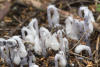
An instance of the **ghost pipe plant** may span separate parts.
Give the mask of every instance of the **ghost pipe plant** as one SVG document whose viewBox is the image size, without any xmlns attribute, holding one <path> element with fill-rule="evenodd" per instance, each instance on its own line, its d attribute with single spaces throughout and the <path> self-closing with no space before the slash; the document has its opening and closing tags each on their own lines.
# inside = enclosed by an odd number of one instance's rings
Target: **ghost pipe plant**
<svg viewBox="0 0 100 67">
<path fill-rule="evenodd" d="M 69 16 L 65 21 L 66 26 L 65 31 L 66 29 L 66 35 L 72 39 L 78 40 L 79 39 L 78 35 L 79 31 L 78 29 L 80 29 L 76 26 L 78 25 L 74 22 L 74 20 L 73 16 Z"/>
<path fill-rule="evenodd" d="M 46 39 L 47 41 L 48 39 L 51 35 L 51 34 L 48 29 L 47 29 L 44 27 L 40 27 L 40 31 L 39 29 L 40 35 L 42 46 L 42 52 L 43 56 L 46 56 L 46 49 L 50 47 L 50 45 L 46 45 L 45 41 L 46 43 Z"/>
<path fill-rule="evenodd" d="M 18 43 L 19 48 L 18 51 L 19 56 L 22 57 L 22 58 L 27 56 L 27 52 L 25 47 L 20 37 L 18 36 L 14 36 L 11 38 L 15 39 Z"/>
<path fill-rule="evenodd" d="M 93 31 L 93 24 L 95 21 L 92 11 L 91 11 L 87 8 L 89 7 L 83 6 L 81 7 L 80 7 L 78 12 L 80 17 L 84 17 L 84 32 L 86 32 L 85 39 L 89 39 L 88 38 Z M 82 10 L 84 14 L 83 16 L 82 14 Z"/>
<path fill-rule="evenodd" d="M 36 53 L 40 55 L 42 53 L 42 49 L 40 43 L 41 45 L 40 41 L 39 36 L 38 24 L 38 20 L 36 18 L 32 19 L 32 20 L 29 24 L 28 26 L 31 31 L 33 35 L 33 40 L 34 38 L 33 43 L 34 41 L 34 47 L 33 48 Z"/>
<path fill-rule="evenodd" d="M 0 38 L 0 55 L 2 59 L 3 62 L 5 60 L 8 65 L 10 65 L 10 67 L 13 67 L 13 64 L 11 64 L 11 58 L 10 60 L 9 50 L 6 44 L 6 40 L 2 38 Z"/>
<path fill-rule="evenodd" d="M 67 53 L 69 49 L 68 42 L 68 41 L 65 37 L 62 39 L 61 50 L 62 51 L 66 54 L 66 51 Z"/>
<path fill-rule="evenodd" d="M 23 27 L 21 30 L 22 34 L 22 38 L 26 41 L 31 43 L 33 44 L 29 44 L 29 47 L 30 45 L 32 46 L 28 48 L 26 49 L 33 50 L 33 45 L 34 47 L 33 43 L 34 44 L 34 39 L 32 35 L 33 35 L 31 30 L 26 27 Z M 26 33 L 28 34 L 25 34 Z"/>
<path fill-rule="evenodd" d="M 57 34 L 56 33 L 52 34 L 48 31 L 49 30 L 43 27 L 41 27 L 40 30 L 40 35 L 43 42 L 43 44 L 47 50 L 49 48 L 56 51 L 60 49 L 60 45 L 57 39 Z"/>
<path fill-rule="evenodd" d="M 47 9 L 47 12 L 48 22 L 51 28 L 52 27 L 54 26 L 54 27 L 59 25 L 59 16 L 58 9 L 53 5 L 49 5 Z M 53 16 L 52 14 L 53 11 Z"/>
<path fill-rule="evenodd" d="M 15 50 L 19 51 L 17 49 L 17 47 L 18 45 L 16 40 L 11 37 L 11 39 L 10 37 L 7 41 L 6 39 L 6 46 L 8 47 L 10 54 L 11 61 L 12 60 L 15 58 L 17 58 L 18 54 Z M 17 62 L 14 64 L 19 64 Z M 17 57 L 15 57 L 15 56 L 16 56 Z M 18 59 L 19 59 L 19 58 L 18 57 Z"/>
<path fill-rule="evenodd" d="M 76 46 L 75 51 L 75 53 L 79 53 L 83 51 L 84 50 L 86 50 L 89 54 L 90 58 L 92 55 L 91 48 L 88 46 L 80 44 L 81 45 Z"/>
<path fill-rule="evenodd" d="M 50 48 L 56 51 L 60 49 L 60 44 L 57 39 L 57 33 L 53 33 L 49 40 L 48 45 L 50 42 Z"/>
<path fill-rule="evenodd" d="M 40 55 L 42 53 L 42 49 L 40 45 L 40 41 L 38 31 L 39 33 L 38 28 L 38 22 L 36 18 L 33 19 L 32 20 L 27 27 L 23 27 L 22 30 L 22 36 L 24 40 L 30 42 L 31 43 L 32 43 L 31 45 L 30 43 L 31 46 L 32 45 L 31 47 L 30 49 L 36 51 L 34 52 Z M 27 35 L 25 37 L 25 33 L 26 31 Z M 33 43 L 34 44 L 34 46 L 33 44 L 32 46 Z"/>
<path fill-rule="evenodd" d="M 60 44 L 60 50 L 64 52 L 66 55 L 66 51 L 67 53 L 69 49 L 68 43 L 68 40 L 64 37 L 63 39 L 63 33 L 62 35 L 63 30 L 58 30 L 57 32 L 57 36 L 59 40 Z"/>
<path fill-rule="evenodd" d="M 58 51 L 60 52 L 56 54 L 55 57 L 55 67 L 66 67 L 67 63 L 67 61 L 65 55 L 63 51 Z"/>
</svg>

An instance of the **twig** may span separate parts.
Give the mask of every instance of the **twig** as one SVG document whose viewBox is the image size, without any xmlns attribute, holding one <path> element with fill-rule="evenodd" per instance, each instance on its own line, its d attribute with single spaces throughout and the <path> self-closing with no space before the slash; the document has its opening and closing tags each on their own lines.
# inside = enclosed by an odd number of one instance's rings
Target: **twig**
<svg viewBox="0 0 100 67">
<path fill-rule="evenodd" d="M 84 33 L 80 39 L 70 50 L 71 51 L 78 45 L 83 38 L 86 33 L 85 31 Z"/>
<path fill-rule="evenodd" d="M 96 46 L 96 50 L 95 57 L 95 62 L 97 65 L 97 67 L 98 67 L 98 56 L 99 44 L 99 39 L 100 35 L 98 35 Z"/>
<path fill-rule="evenodd" d="M 79 67 L 82 67 L 78 59 L 76 59 L 77 64 L 78 62 Z"/>
<path fill-rule="evenodd" d="M 71 51 L 69 51 L 69 53 L 74 55 L 77 56 L 81 57 L 85 59 L 93 61 L 94 60 L 92 60 L 87 57 L 74 53 Z"/>
</svg>

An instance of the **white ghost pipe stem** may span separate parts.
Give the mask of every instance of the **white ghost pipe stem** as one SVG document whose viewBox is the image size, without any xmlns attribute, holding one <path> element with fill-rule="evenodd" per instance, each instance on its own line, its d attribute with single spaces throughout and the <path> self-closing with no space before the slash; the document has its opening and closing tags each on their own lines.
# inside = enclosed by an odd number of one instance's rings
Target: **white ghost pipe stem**
<svg viewBox="0 0 100 67">
<path fill-rule="evenodd" d="M 45 43 L 46 39 L 50 37 L 51 36 L 51 32 L 50 34 L 49 30 L 44 27 L 40 27 L 40 36 L 42 43 L 41 41 L 42 45 L 42 48 L 43 52 L 42 53 L 45 57 L 46 55 L 46 48 L 47 48 Z"/>
<path fill-rule="evenodd" d="M 19 48 L 18 53 L 19 51 L 19 56 L 22 57 L 26 57 L 27 56 L 27 52 L 25 47 L 20 37 L 18 36 L 13 36 L 12 38 L 16 40 L 18 42 Z"/>
<path fill-rule="evenodd" d="M 9 57 L 9 51 L 7 45 L 6 47 L 6 43 L 5 45 L 6 41 L 6 40 L 2 38 L 0 38 L 0 48 L 1 58 L 5 59 L 7 64 L 8 64 L 12 67 L 14 66 L 11 64 L 11 61 Z M 3 50 L 6 49 L 6 51 Z M 5 52 L 6 52 L 6 53 L 5 54 Z M 5 43 L 4 43 L 4 42 L 5 42 Z"/>
<path fill-rule="evenodd" d="M 84 37 L 85 40 L 88 44 L 86 45 L 90 45 L 89 44 L 88 38 L 91 34 L 93 31 L 93 24 L 95 21 L 92 11 L 91 11 L 87 8 L 89 7 L 83 6 L 81 8 L 80 6 L 78 13 L 79 11 L 79 16 L 82 16 L 80 17 L 84 17 L 84 26 L 85 38 Z M 83 16 L 82 15 L 82 10 L 84 14 Z"/>
<path fill-rule="evenodd" d="M 29 27 L 31 30 L 35 30 L 37 34 L 39 34 L 38 27 L 38 21 L 35 17 L 34 19 L 32 19 L 28 26 L 29 26 Z"/>
<path fill-rule="evenodd" d="M 47 53 L 45 45 L 45 41 L 41 39 L 41 41 L 42 53 L 43 56 L 46 57 Z"/>
<path fill-rule="evenodd" d="M 79 44 L 81 45 L 76 46 L 75 51 L 75 53 L 79 53 L 83 51 L 84 50 L 86 50 L 89 54 L 90 58 L 92 55 L 91 48 L 89 46 L 83 45 Z"/>
<path fill-rule="evenodd" d="M 9 49 L 10 55 L 11 60 L 13 60 L 14 56 L 15 52 L 14 54 L 14 50 L 17 45 L 17 41 L 15 39 L 11 38 L 10 37 L 7 41 L 6 39 L 6 45 Z"/>
<path fill-rule="evenodd" d="M 60 67 L 58 66 L 62 67 L 66 67 L 67 63 L 67 61 L 65 55 L 63 51 L 59 51 L 59 53 L 55 55 L 55 67 Z M 58 63 L 58 61 L 59 61 L 59 62 Z"/>
<path fill-rule="evenodd" d="M 53 5 L 49 5 L 47 9 L 47 12 L 48 22 L 50 26 L 51 27 L 56 26 L 54 25 L 59 24 L 59 16 L 58 9 Z M 52 13 L 53 11 L 53 15 L 51 15 Z"/>
<path fill-rule="evenodd" d="M 78 34 L 79 31 L 77 26 L 76 25 L 78 24 L 74 23 L 74 20 L 72 16 L 69 16 L 65 21 L 66 27 L 66 29 L 65 27 L 67 37 L 72 38 L 70 39 L 78 40 L 79 39 Z"/>
<path fill-rule="evenodd" d="M 62 42 L 61 51 L 62 51 L 66 54 L 67 51 L 68 53 L 69 48 L 68 44 L 68 40 L 65 38 L 63 38 Z"/>
<path fill-rule="evenodd" d="M 57 33 L 57 35 L 60 41 L 60 47 L 61 51 L 63 51 L 66 55 L 66 51 L 67 53 L 69 49 L 68 43 L 68 40 L 64 37 L 63 39 L 62 30 L 58 30 Z"/>
<path fill-rule="evenodd" d="M 20 57 L 18 53 L 18 50 L 16 49 L 14 49 L 15 55 L 13 61 L 16 65 L 19 65 L 21 61 Z"/>
<path fill-rule="evenodd" d="M 55 33 L 50 37 L 49 41 L 50 40 L 48 44 L 50 43 L 50 48 L 56 51 L 60 49 L 60 44 L 57 39 L 57 34 Z"/>
<path fill-rule="evenodd" d="M 34 47 L 33 47 L 35 52 L 39 55 L 41 55 L 42 51 L 41 45 L 39 44 L 41 44 L 40 41 L 39 37 L 38 36 L 35 38 L 34 45 L 35 43 Z"/>
</svg>

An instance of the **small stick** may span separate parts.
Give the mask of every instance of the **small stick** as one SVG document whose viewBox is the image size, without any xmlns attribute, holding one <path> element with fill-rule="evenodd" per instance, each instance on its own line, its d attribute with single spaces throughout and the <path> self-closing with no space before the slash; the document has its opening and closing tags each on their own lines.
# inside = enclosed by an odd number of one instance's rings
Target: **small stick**
<svg viewBox="0 0 100 67">
<path fill-rule="evenodd" d="M 69 51 L 69 53 L 74 55 L 77 56 L 81 57 L 85 59 L 90 60 L 89 58 L 78 54 L 74 53 L 71 51 Z M 93 60 L 92 59 L 92 61 L 93 61 Z"/>
<path fill-rule="evenodd" d="M 95 61 L 97 65 L 97 67 L 98 67 L 98 55 L 99 57 L 98 53 L 99 47 L 99 42 L 100 40 L 99 39 L 100 35 L 98 35 L 96 46 L 96 50 L 95 57 Z"/>
<path fill-rule="evenodd" d="M 79 66 L 80 67 L 82 67 L 78 59 L 75 59 Z"/>
<path fill-rule="evenodd" d="M 86 33 L 85 31 L 84 33 L 80 39 L 70 50 L 70 51 L 74 49 L 80 42 L 83 38 Z"/>
</svg>

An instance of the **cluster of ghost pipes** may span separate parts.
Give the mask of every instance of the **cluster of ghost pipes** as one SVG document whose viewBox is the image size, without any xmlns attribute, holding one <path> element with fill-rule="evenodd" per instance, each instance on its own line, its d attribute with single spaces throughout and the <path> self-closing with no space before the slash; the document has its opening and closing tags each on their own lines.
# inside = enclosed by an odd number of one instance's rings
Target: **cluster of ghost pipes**
<svg viewBox="0 0 100 67">
<path fill-rule="evenodd" d="M 42 26 L 43 27 L 38 28 L 38 20 L 36 18 L 32 19 L 30 23 L 26 26 L 21 29 L 22 34 L 22 38 L 21 40 L 20 36 L 14 36 L 8 39 L 0 38 L 0 52 L 1 60 L 4 61 L 12 67 L 13 67 L 13 64 L 11 63 L 14 63 L 21 66 L 22 67 L 27 64 L 30 66 L 28 67 L 39 67 L 39 66 L 35 64 L 36 59 L 33 53 L 32 54 L 33 49 L 36 54 L 46 56 L 47 54 L 47 49 L 51 49 L 55 51 L 59 51 L 55 56 L 55 67 L 58 67 L 60 65 L 62 67 L 66 67 L 67 63 L 66 56 L 66 54 L 68 51 L 69 50 L 68 41 L 66 37 L 63 37 L 62 33 L 65 32 L 67 37 L 71 38 L 72 39 L 79 40 L 84 33 L 85 31 L 84 40 L 88 40 L 88 38 L 91 34 L 93 31 L 93 27 L 92 22 L 94 22 L 95 21 L 92 13 L 88 8 L 89 7 L 82 6 L 81 8 L 80 6 L 78 13 L 79 11 L 79 16 L 84 18 L 84 20 L 81 20 L 73 18 L 73 16 L 68 16 L 65 21 L 65 25 L 62 30 L 58 30 L 58 31 L 53 33 L 53 34 L 46 28 Z M 58 27 L 63 25 L 59 24 L 59 13 L 57 8 L 53 5 L 49 5 L 47 9 L 47 14 L 49 26 L 52 28 L 53 27 Z M 91 48 L 89 46 L 80 44 L 81 45 L 76 46 L 75 51 L 77 53 L 79 53 L 84 50 L 88 51 L 88 52 L 91 57 Z M 28 45 L 26 44 L 25 46 L 24 41 L 28 43 Z M 82 16 L 82 11 L 84 12 L 84 16 Z M 53 10 L 53 15 L 51 15 L 51 13 Z M 59 41 L 57 39 L 58 37 Z M 28 60 L 29 58 L 29 62 Z M 59 63 L 58 61 L 59 59 Z"/>
</svg>

